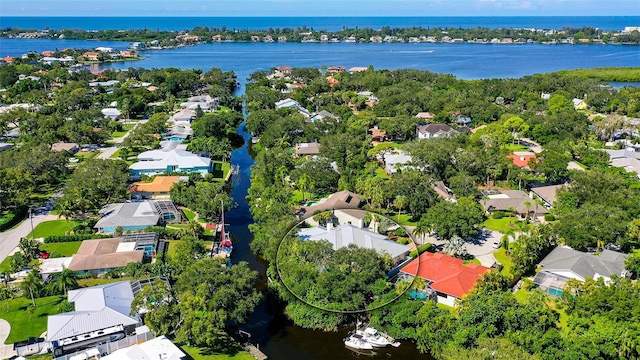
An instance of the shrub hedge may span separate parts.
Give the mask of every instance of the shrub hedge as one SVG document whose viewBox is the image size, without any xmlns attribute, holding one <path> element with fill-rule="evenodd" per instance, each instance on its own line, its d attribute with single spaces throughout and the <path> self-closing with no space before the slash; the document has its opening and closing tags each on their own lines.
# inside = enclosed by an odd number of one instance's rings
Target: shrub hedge
<svg viewBox="0 0 640 360">
<path fill-rule="evenodd" d="M 54 236 L 45 237 L 44 243 L 55 243 L 74 242 L 87 240 L 92 239 L 111 238 L 111 235 L 101 234 L 78 234 L 74 235 Z"/>
<path fill-rule="evenodd" d="M 429 243 L 428 243 L 419 247 L 415 250 L 411 251 L 409 255 L 411 257 L 416 257 L 426 251 L 431 251 L 433 247 L 433 244 Z"/>
</svg>

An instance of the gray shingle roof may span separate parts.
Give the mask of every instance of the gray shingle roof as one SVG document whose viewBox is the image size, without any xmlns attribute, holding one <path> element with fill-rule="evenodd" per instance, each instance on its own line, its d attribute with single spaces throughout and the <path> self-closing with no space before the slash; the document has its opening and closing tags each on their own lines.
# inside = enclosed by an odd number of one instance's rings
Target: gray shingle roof
<svg viewBox="0 0 640 360">
<path fill-rule="evenodd" d="M 583 278 L 592 278 L 597 274 L 601 276 L 610 277 L 613 275 L 620 275 L 624 268 L 624 261 L 628 255 L 604 249 L 600 255 L 596 255 L 582 252 L 566 247 L 558 246 L 540 262 L 544 271 L 551 272 L 556 272 L 569 271 Z"/>
</svg>

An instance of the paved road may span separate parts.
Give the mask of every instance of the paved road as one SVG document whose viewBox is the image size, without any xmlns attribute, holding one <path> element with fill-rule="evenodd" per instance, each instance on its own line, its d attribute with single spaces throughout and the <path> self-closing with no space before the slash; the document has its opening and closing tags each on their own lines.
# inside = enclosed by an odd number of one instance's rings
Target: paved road
<svg viewBox="0 0 640 360">
<path fill-rule="evenodd" d="M 0 319 L 0 359 L 8 359 L 16 355 L 15 351 L 13 349 L 13 344 L 8 345 L 4 345 L 5 340 L 8 338 L 10 331 L 10 324 L 6 320 Z"/>
<path fill-rule="evenodd" d="M 126 137 L 130 134 L 132 130 L 136 128 L 139 124 L 144 123 L 148 120 L 141 120 L 136 123 L 132 129 L 127 132 L 124 136 L 117 138 L 113 138 L 112 140 L 115 144 L 113 146 L 101 149 L 101 153 L 96 157 L 99 159 L 109 159 L 118 149 L 117 145 L 123 142 Z"/>
<path fill-rule="evenodd" d="M 32 230 L 31 222 L 28 218 L 15 228 L 4 232 L 0 232 L 0 262 L 7 258 L 18 245 L 20 238 L 29 236 Z M 33 209 L 33 213 L 32 220 L 34 228 L 46 219 L 53 207 L 54 198 L 60 196 L 60 193 L 56 193 L 52 198 L 48 200 L 41 206 Z"/>
</svg>

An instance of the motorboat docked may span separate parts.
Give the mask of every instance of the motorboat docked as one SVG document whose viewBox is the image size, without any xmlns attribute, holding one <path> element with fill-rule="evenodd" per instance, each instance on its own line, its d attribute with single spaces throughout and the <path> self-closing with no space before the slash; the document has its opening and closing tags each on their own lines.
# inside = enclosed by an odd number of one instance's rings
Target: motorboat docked
<svg viewBox="0 0 640 360">
<path fill-rule="evenodd" d="M 368 342 L 364 340 L 362 336 L 357 334 L 351 334 L 351 335 L 343 339 L 345 346 L 346 346 L 353 349 L 362 350 L 371 350 L 373 349 L 373 345 Z"/>
<path fill-rule="evenodd" d="M 390 341 L 384 336 L 374 328 L 368 327 L 363 330 L 356 330 L 355 335 L 359 335 L 364 340 L 370 344 L 375 347 L 385 347 L 389 345 L 397 347 L 401 344 L 398 342 L 394 342 Z"/>
</svg>

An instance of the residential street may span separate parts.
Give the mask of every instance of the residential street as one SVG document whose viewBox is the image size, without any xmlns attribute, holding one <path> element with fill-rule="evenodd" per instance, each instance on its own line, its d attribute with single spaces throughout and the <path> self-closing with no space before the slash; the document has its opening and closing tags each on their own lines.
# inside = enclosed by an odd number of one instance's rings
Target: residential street
<svg viewBox="0 0 640 360">
<path fill-rule="evenodd" d="M 13 349 L 13 344 L 4 345 L 5 340 L 8 338 L 10 331 L 10 324 L 6 320 L 0 319 L 0 359 L 8 359 L 16 355 L 15 351 Z"/>
<path fill-rule="evenodd" d="M 28 236 L 32 230 L 31 221 L 27 217 L 20 225 L 13 229 L 4 232 L 0 232 L 0 262 L 4 261 L 18 245 L 21 238 Z M 34 228 L 43 221 L 45 221 L 50 212 L 53 208 L 53 199 L 58 196 L 60 196 L 60 193 L 56 193 L 53 197 L 48 200 L 39 207 L 34 207 L 32 219 Z"/>
</svg>

